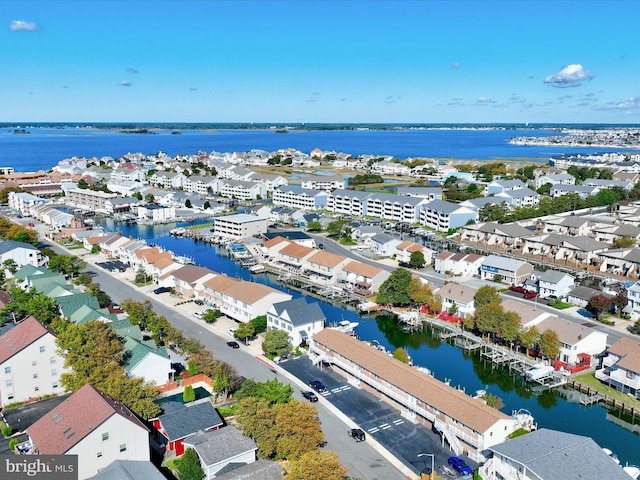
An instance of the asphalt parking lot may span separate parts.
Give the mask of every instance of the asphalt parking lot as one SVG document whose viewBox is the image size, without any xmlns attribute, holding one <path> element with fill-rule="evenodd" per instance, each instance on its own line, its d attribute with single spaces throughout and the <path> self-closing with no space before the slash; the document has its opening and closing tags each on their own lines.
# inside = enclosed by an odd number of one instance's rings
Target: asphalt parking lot
<svg viewBox="0 0 640 480">
<path fill-rule="evenodd" d="M 453 454 L 445 442 L 444 446 L 440 436 L 423 426 L 415 424 L 400 415 L 399 411 L 365 391 L 347 384 L 344 378 L 333 371 L 331 367 L 314 367 L 309 359 L 305 356 L 283 362 L 279 365 L 308 385 L 311 380 L 320 380 L 326 387 L 328 391 L 318 394 L 334 405 L 356 423 L 368 435 L 372 436 L 416 474 L 420 473 L 423 469 L 431 467 L 431 457 L 424 455 L 418 458 L 419 454 L 434 455 L 435 472 L 439 472 L 441 466 L 447 465 L 447 459 Z M 467 458 L 463 457 L 468 464 L 475 468 L 474 463 Z"/>
</svg>

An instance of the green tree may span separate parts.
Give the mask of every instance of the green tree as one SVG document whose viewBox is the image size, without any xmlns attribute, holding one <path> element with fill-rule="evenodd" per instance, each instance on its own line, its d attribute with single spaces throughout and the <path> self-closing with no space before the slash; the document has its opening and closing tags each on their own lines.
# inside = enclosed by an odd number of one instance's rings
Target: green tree
<svg viewBox="0 0 640 480">
<path fill-rule="evenodd" d="M 137 271 L 133 282 L 139 285 L 142 284 L 146 285 L 147 281 L 150 279 L 149 277 L 142 266 L 140 266 Z"/>
<path fill-rule="evenodd" d="M 315 480 L 341 480 L 345 479 L 348 471 L 347 467 L 340 465 L 338 453 L 332 451 L 318 450 L 312 450 L 302 455 L 299 459 L 290 461 L 285 467 L 287 480 L 307 480 L 312 478 Z"/>
<path fill-rule="evenodd" d="M 347 225 L 347 221 L 345 220 L 337 220 L 330 222 L 327 226 L 327 232 L 331 235 L 339 235 L 342 233 L 342 229 Z"/>
<path fill-rule="evenodd" d="M 207 323 L 213 323 L 219 318 L 223 315 L 220 311 L 221 310 L 213 309 L 208 309 L 203 315 L 203 320 Z"/>
<path fill-rule="evenodd" d="M 613 244 L 613 248 L 623 248 L 634 247 L 636 246 L 636 242 L 635 238 L 628 236 L 624 236 L 616 239 Z"/>
<path fill-rule="evenodd" d="M 184 387 L 183 396 L 183 403 L 187 403 L 195 401 L 196 397 L 195 390 L 194 392 L 193 386 L 189 385 L 188 385 Z"/>
<path fill-rule="evenodd" d="M 499 294 L 495 288 L 489 285 L 484 285 L 477 290 L 474 296 L 476 307 L 480 307 L 489 304 L 500 304 L 501 300 Z"/>
<path fill-rule="evenodd" d="M 190 199 L 186 199 L 185 203 L 185 207 L 188 208 L 192 208 L 192 203 Z"/>
<path fill-rule="evenodd" d="M 411 272 L 403 268 L 398 268 L 391 273 L 391 274 L 382 284 L 379 289 L 376 299 L 377 303 L 384 305 L 405 306 L 410 304 L 411 302 L 408 292 L 409 285 L 411 281 L 412 276 Z"/>
<path fill-rule="evenodd" d="M 207 201 L 209 200 L 205 201 L 203 205 L 203 209 L 206 210 L 210 209 L 211 205 L 209 201 Z"/>
<path fill-rule="evenodd" d="M 153 194 L 146 194 L 144 198 L 146 203 L 153 203 L 155 202 L 155 198 Z"/>
<path fill-rule="evenodd" d="M 475 318 L 475 324 L 477 329 L 484 333 L 495 334 L 497 333 L 499 326 L 504 319 L 505 313 L 501 305 L 494 303 L 484 304 L 476 307 Z"/>
<path fill-rule="evenodd" d="M 265 332 L 267 328 L 267 316 L 265 315 L 261 315 L 252 319 L 251 322 L 254 326 L 255 334 L 257 334 Z"/>
<path fill-rule="evenodd" d="M 411 254 L 409 262 L 410 267 L 415 268 L 423 268 L 426 262 L 424 255 L 422 251 L 415 251 L 411 253 Z"/>
<path fill-rule="evenodd" d="M 615 308 L 618 315 L 622 315 L 622 310 L 626 307 L 628 302 L 628 298 L 626 294 L 622 291 L 621 291 L 617 293 L 617 295 L 612 299 L 612 303 Z"/>
<path fill-rule="evenodd" d="M 315 220 L 311 221 L 307 224 L 307 229 L 308 231 L 317 232 L 322 231 L 322 225 L 319 221 Z"/>
<path fill-rule="evenodd" d="M 301 403 L 294 399 L 289 402 L 276 404 L 271 407 L 275 412 L 276 448 L 276 459 L 296 460 L 308 452 L 317 450 L 318 446 L 324 439 L 317 410 L 314 406 L 308 403 Z"/>
<path fill-rule="evenodd" d="M 266 332 L 262 344 L 263 352 L 268 355 L 275 356 L 279 356 L 286 352 L 290 351 L 291 347 L 289 334 L 285 331 L 273 329 Z"/>
<path fill-rule="evenodd" d="M 235 337 L 246 341 L 247 338 L 252 337 L 255 333 L 255 328 L 253 324 L 249 321 L 250 322 L 243 322 L 239 324 L 235 332 Z"/>
<path fill-rule="evenodd" d="M 393 353 L 393 357 L 398 360 L 406 364 L 408 364 L 410 359 L 409 360 L 409 355 L 406 349 L 401 347 L 397 347 Z"/>
<path fill-rule="evenodd" d="M 12 275 L 15 274 L 18 269 L 18 266 L 13 259 L 6 259 L 3 263 L 3 264 L 7 270 L 8 269 Z"/>
<path fill-rule="evenodd" d="M 214 368 L 213 381 L 213 389 L 217 394 L 221 394 L 226 400 L 230 388 L 232 376 L 235 374 L 231 366 L 225 362 L 218 362 Z"/>
<path fill-rule="evenodd" d="M 276 378 L 264 382 L 256 382 L 252 379 L 247 379 L 236 393 L 236 397 L 240 400 L 245 398 L 254 397 L 266 401 L 269 406 L 278 403 L 287 403 L 292 399 L 293 389 L 289 384 L 283 384 Z"/>
<path fill-rule="evenodd" d="M 555 331 L 550 329 L 546 329 L 540 336 L 539 342 L 538 342 L 540 350 L 543 356 L 549 359 L 554 359 L 558 357 L 560 350 L 561 343 L 559 339 L 558 335 Z"/>
<path fill-rule="evenodd" d="M 531 326 L 531 327 L 521 330 L 518 335 L 518 339 L 520 343 L 525 349 L 528 355 L 528 350 L 533 348 L 536 344 L 540 338 L 540 334 L 538 330 L 535 326 Z"/>
<path fill-rule="evenodd" d="M 81 189 L 87 189 L 89 188 L 89 184 L 87 182 L 84 178 L 81 178 L 77 183 L 78 188 Z"/>
<path fill-rule="evenodd" d="M 202 480 L 204 476 L 204 471 L 202 470 L 198 455 L 193 448 L 188 448 L 180 458 L 176 468 L 179 480 Z"/>
<path fill-rule="evenodd" d="M 517 312 L 511 311 L 505 311 L 503 319 L 498 326 L 496 334 L 502 340 L 511 344 L 517 340 L 520 329 L 520 316 Z"/>
</svg>

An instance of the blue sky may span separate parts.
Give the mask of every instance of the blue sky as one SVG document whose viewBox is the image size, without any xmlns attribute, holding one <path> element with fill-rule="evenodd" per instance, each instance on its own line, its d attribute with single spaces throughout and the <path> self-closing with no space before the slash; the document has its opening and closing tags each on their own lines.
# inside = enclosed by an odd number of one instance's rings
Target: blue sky
<svg viewBox="0 0 640 480">
<path fill-rule="evenodd" d="M 632 25 L 640 16 L 640 1 L 537 0 L 347 1 L 330 0 L 254 1 L 71 0 L 2 0 L 0 11 L 0 122 L 298 122 L 517 123 L 640 123 L 640 31 Z"/>
</svg>

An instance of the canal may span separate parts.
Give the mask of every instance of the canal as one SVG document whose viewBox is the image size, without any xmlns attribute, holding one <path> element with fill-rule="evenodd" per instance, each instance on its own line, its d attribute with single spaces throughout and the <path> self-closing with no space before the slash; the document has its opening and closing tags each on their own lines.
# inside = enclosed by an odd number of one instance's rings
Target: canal
<svg viewBox="0 0 640 480">
<path fill-rule="evenodd" d="M 427 329 L 414 332 L 406 332 L 398 326 L 394 319 L 385 315 L 375 317 L 359 316 L 357 311 L 318 301 L 329 323 L 344 320 L 360 322 L 355 331 L 361 340 L 377 341 L 390 352 L 401 346 L 406 348 L 415 364 L 429 369 L 437 379 L 449 382 L 452 387 L 458 387 L 472 395 L 478 390 L 483 390 L 500 398 L 504 404 L 502 411 L 508 414 L 523 408 L 531 412 L 540 428 L 548 428 L 591 437 L 602 447 L 610 448 L 625 463 L 640 465 L 640 439 L 631 429 L 640 427 L 629 424 L 630 419 L 621 418 L 620 412 L 611 411 L 600 405 L 585 407 L 578 403 L 579 395 L 571 389 L 557 389 L 536 395 L 526 388 L 521 378 L 510 373 L 506 370 L 495 368 L 476 354 L 470 354 L 439 339 L 437 334 Z M 168 231 L 176 225 L 140 226 L 129 226 L 108 224 L 104 226 L 111 231 L 119 230 L 122 234 L 144 239 L 177 254 L 194 258 L 197 265 L 232 276 L 268 285 L 298 297 L 299 293 L 277 283 L 275 277 L 267 274 L 253 275 L 220 252 L 218 247 L 182 238 L 171 237 Z"/>
</svg>

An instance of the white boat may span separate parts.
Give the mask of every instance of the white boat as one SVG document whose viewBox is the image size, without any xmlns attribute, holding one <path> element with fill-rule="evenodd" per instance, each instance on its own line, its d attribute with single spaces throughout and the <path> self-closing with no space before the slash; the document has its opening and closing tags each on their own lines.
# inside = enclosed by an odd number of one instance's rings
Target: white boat
<svg viewBox="0 0 640 480">
<path fill-rule="evenodd" d="M 266 271 L 266 269 L 263 265 L 259 264 L 258 264 L 251 266 L 249 269 L 250 272 L 255 274 L 262 273 Z"/>
<path fill-rule="evenodd" d="M 545 377 L 550 374 L 554 371 L 554 367 L 549 365 L 539 364 L 533 368 L 525 372 L 525 378 L 529 380 L 538 380 Z"/>
<path fill-rule="evenodd" d="M 191 265 L 195 264 L 194 259 L 186 256 L 174 256 L 173 260 L 184 265 Z"/>
<path fill-rule="evenodd" d="M 634 480 L 637 480 L 640 476 L 640 467 L 633 465 L 628 465 L 624 467 L 623 466 L 623 470 Z"/>
<path fill-rule="evenodd" d="M 328 328 L 330 328 L 335 329 L 353 336 L 355 333 L 354 329 L 360 324 L 357 322 L 352 322 L 345 320 L 338 322 L 338 325 L 335 325 Z"/>
</svg>

